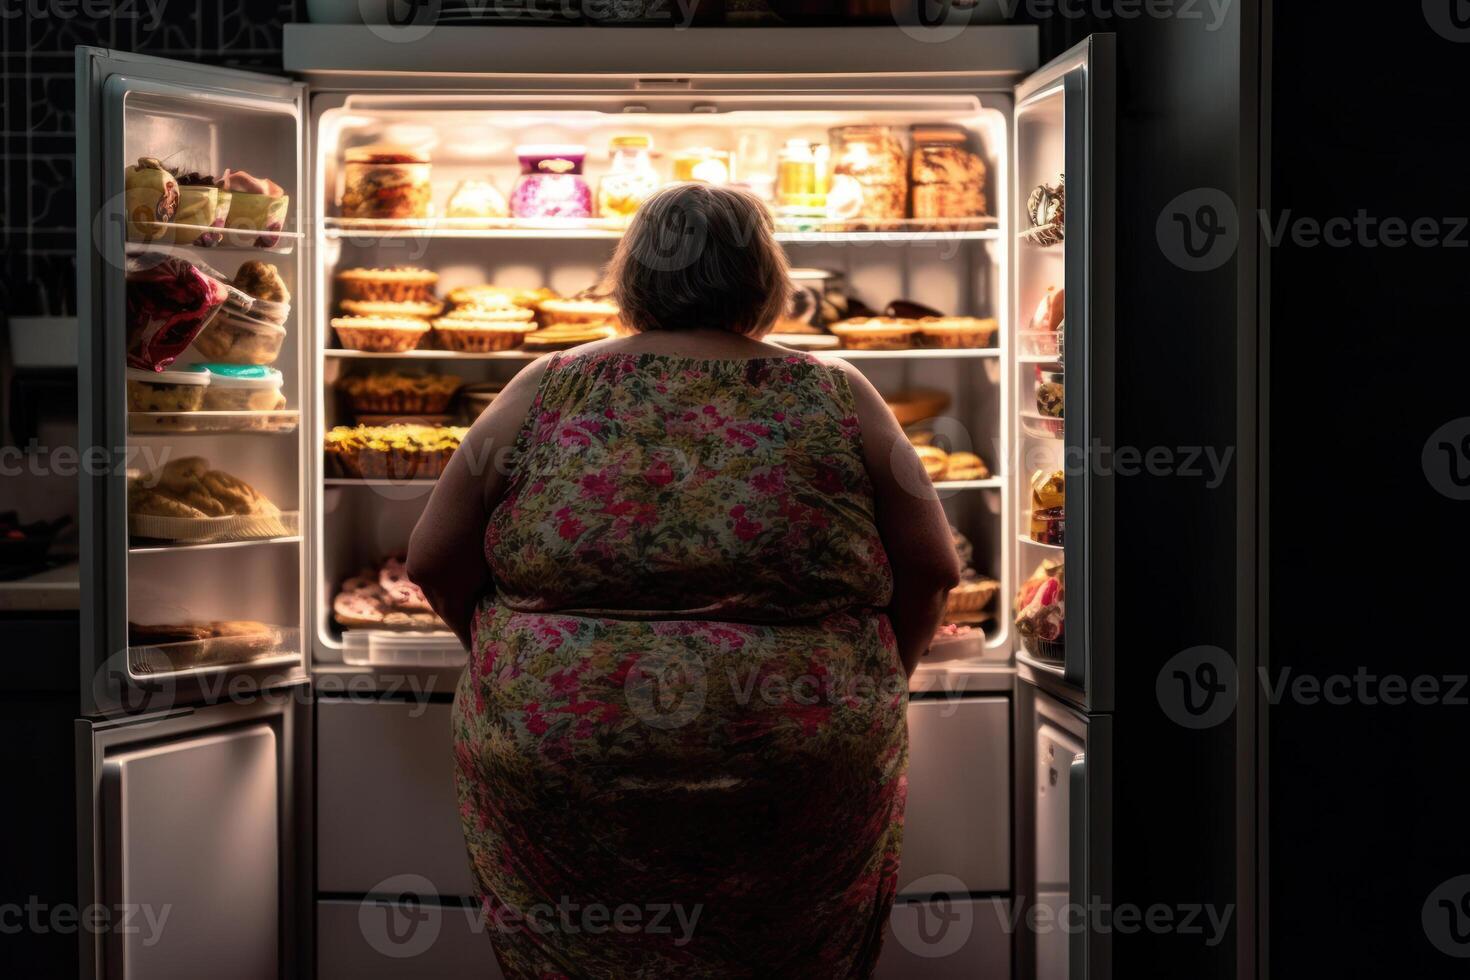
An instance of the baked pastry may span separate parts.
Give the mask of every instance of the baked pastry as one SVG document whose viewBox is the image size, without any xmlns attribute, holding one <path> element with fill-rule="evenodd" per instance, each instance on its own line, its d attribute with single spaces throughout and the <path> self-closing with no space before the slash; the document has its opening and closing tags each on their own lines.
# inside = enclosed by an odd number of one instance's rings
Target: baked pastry
<svg viewBox="0 0 1470 980">
<path fill-rule="evenodd" d="M 232 284 L 258 300 L 265 300 L 276 303 L 291 303 L 291 294 L 277 267 L 272 263 L 256 260 L 250 260 L 241 264 L 237 270 Z"/>
<path fill-rule="evenodd" d="M 951 589 L 946 600 L 945 616 L 978 612 L 990 603 L 999 590 L 999 584 L 996 580 L 980 576 L 971 569 L 967 569 L 968 577 L 962 577 L 961 581 Z"/>
<path fill-rule="evenodd" d="M 998 327 L 997 319 L 990 318 L 942 316 L 938 317 L 926 317 L 918 320 L 919 335 L 927 347 L 951 349 L 980 348 L 990 346 Z"/>
<path fill-rule="evenodd" d="M 929 389 L 913 389 L 885 396 L 884 401 L 901 426 L 907 427 L 918 422 L 934 418 L 944 411 L 949 406 L 951 399 L 948 393 Z"/>
<path fill-rule="evenodd" d="M 829 330 L 840 339 L 847 348 L 863 350 L 895 350 L 911 348 L 919 327 L 916 320 L 893 317 L 869 317 L 842 320 L 830 325 Z"/>
<path fill-rule="evenodd" d="M 970 452 L 952 452 L 947 459 L 943 475 L 943 479 L 947 481 L 959 481 L 980 480 L 989 478 L 990 474 L 987 466 L 979 456 Z"/>
<path fill-rule="evenodd" d="M 350 375 L 339 380 L 336 386 L 347 398 L 352 411 L 357 414 L 408 415 L 437 415 L 447 411 L 450 401 L 463 382 L 456 376 L 433 374 L 410 374 L 395 372 L 381 372 L 364 375 Z"/>
<path fill-rule="evenodd" d="M 509 209 L 506 199 L 490 180 L 466 179 L 458 184 L 451 195 L 446 208 L 446 216 L 450 218 L 471 219 L 496 219 L 509 217 Z"/>
<path fill-rule="evenodd" d="M 931 480 L 936 480 L 941 478 L 947 466 L 948 454 L 945 450 L 935 446 L 915 446 L 914 448 L 926 473 Z"/>
<path fill-rule="evenodd" d="M 355 316 L 382 317 L 393 319 L 406 318 L 429 319 L 440 314 L 444 306 L 436 300 L 428 301 L 393 302 L 377 301 L 344 300 L 340 304 L 344 313 Z"/>
<path fill-rule="evenodd" d="M 517 306 L 490 307 L 474 306 L 461 308 L 433 321 L 434 337 L 439 346 L 445 350 L 480 353 L 512 349 L 536 329 L 533 311 Z"/>
<path fill-rule="evenodd" d="M 451 305 L 456 307 L 470 305 L 503 305 L 507 303 L 535 310 L 545 301 L 558 298 L 554 291 L 546 287 L 530 288 L 501 286 L 489 284 L 480 284 L 472 286 L 460 287 L 450 292 L 447 297 Z"/>
<path fill-rule="evenodd" d="M 397 611 L 410 612 L 433 611 L 423 591 L 409 579 L 405 562 L 402 557 L 392 556 L 385 560 L 379 572 L 379 584 L 386 594 L 389 601 Z"/>
<path fill-rule="evenodd" d="M 336 277 L 343 300 L 394 303 L 424 303 L 434 301 L 433 291 L 439 277 L 436 272 L 419 268 L 406 266 L 389 268 L 352 268 L 339 272 Z"/>
<path fill-rule="evenodd" d="M 344 581 L 333 602 L 333 612 L 338 624 L 345 628 L 377 628 L 443 630 L 445 625 L 433 612 L 421 590 L 409 580 L 401 556 L 391 556 L 376 569 L 364 568 L 355 576 Z"/>
<path fill-rule="evenodd" d="M 184 457 L 170 462 L 143 481 L 144 486 L 151 485 L 155 492 L 197 508 L 207 516 L 279 514 L 279 508 L 243 480 L 222 471 L 210 469 L 204 457 Z"/>
<path fill-rule="evenodd" d="M 615 324 L 619 311 L 617 304 L 609 300 L 593 298 L 575 298 L 567 299 L 554 298 L 541 301 L 537 307 L 541 326 Z"/>
<path fill-rule="evenodd" d="M 399 353 L 414 349 L 428 332 L 429 324 L 426 320 L 403 317 L 360 316 L 333 317 L 330 322 L 342 346 L 347 349 L 377 352 L 392 352 Z"/>
<path fill-rule="evenodd" d="M 550 327 L 536 330 L 526 334 L 522 342 L 523 348 L 527 350 L 548 351 L 561 350 L 587 343 L 611 338 L 617 334 L 615 328 L 605 323 L 585 326 L 567 325 Z"/>
<path fill-rule="evenodd" d="M 462 427 L 397 424 L 386 426 L 335 427 L 326 433 L 324 443 L 327 460 L 340 476 L 368 479 L 431 479 L 439 476 L 468 430 Z"/>
</svg>

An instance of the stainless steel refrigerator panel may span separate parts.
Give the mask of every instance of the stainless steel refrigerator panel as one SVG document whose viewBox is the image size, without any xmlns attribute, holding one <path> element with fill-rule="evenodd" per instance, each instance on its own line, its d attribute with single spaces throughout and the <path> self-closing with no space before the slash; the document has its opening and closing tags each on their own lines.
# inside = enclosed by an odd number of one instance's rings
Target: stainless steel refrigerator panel
<svg viewBox="0 0 1470 980">
<path fill-rule="evenodd" d="M 503 980 L 477 908 L 469 905 L 421 905 L 371 898 L 361 901 L 325 901 L 317 904 L 317 980 Z"/>
<path fill-rule="evenodd" d="M 999 897 L 978 899 L 942 898 L 926 902 L 901 902 L 894 906 L 874 980 L 1005 980 L 1011 976 L 1011 901 Z"/>
<path fill-rule="evenodd" d="M 929 895 L 943 890 L 970 893 L 1008 892 L 1011 886 L 1010 703 L 1008 698 L 923 699 L 911 702 L 909 710 L 909 784 L 903 851 L 899 877 L 899 894 Z"/>
<path fill-rule="evenodd" d="M 449 704 L 386 700 L 369 702 L 324 700 L 317 703 L 317 888 L 322 893 L 372 894 L 383 890 L 383 883 L 402 875 L 420 876 L 441 896 L 468 896 L 475 893 L 460 825 L 453 775 Z"/>
</svg>

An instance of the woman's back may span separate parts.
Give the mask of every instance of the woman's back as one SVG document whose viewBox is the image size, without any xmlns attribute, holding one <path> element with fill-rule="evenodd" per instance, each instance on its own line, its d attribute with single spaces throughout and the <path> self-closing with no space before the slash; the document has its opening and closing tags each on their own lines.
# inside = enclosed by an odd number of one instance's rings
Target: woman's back
<svg viewBox="0 0 1470 980">
<path fill-rule="evenodd" d="M 500 602 L 514 609 L 777 622 L 807 619 L 849 607 L 884 607 L 891 589 L 887 560 L 874 522 L 873 503 L 851 391 L 842 372 L 803 355 L 734 360 L 707 360 L 646 353 L 591 352 L 551 359 L 512 457 L 513 474 L 487 529 L 486 547 Z"/>
</svg>

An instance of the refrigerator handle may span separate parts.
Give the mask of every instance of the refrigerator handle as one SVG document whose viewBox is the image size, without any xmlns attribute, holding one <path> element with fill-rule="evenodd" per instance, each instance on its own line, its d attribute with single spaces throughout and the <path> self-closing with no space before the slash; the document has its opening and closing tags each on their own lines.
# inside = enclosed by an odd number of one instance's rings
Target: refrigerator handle
<svg viewBox="0 0 1470 980">
<path fill-rule="evenodd" d="M 1087 973 L 1086 955 L 1087 943 L 1087 929 L 1090 919 L 1087 890 L 1087 854 L 1086 753 L 1079 753 L 1072 761 L 1069 772 L 1068 803 L 1068 906 L 1078 916 L 1073 931 L 1069 933 L 1068 964 L 1068 980 L 1085 980 Z"/>
</svg>

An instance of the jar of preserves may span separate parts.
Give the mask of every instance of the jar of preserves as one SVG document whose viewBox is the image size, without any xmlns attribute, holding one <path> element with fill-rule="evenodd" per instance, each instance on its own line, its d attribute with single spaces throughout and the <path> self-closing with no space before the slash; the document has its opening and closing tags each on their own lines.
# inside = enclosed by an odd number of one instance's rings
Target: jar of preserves
<svg viewBox="0 0 1470 980">
<path fill-rule="evenodd" d="M 812 145 L 805 140 L 792 139 L 778 153 L 776 204 L 783 215 L 804 216 L 824 212 L 826 201 L 824 182 Z"/>
<path fill-rule="evenodd" d="M 731 176 L 731 155 L 728 151 L 704 147 L 697 147 L 678 151 L 673 160 L 673 177 L 676 182 L 689 182 L 694 181 L 722 185 L 729 183 Z"/>
<path fill-rule="evenodd" d="M 592 211 L 592 192 L 581 173 L 587 149 L 579 145 L 525 145 L 515 148 L 522 172 L 513 190 L 510 202 L 511 213 L 514 218 L 542 219 L 547 218 L 588 218 Z"/>
<path fill-rule="evenodd" d="M 910 178 L 912 182 L 912 216 L 916 219 L 959 219 L 980 217 L 988 214 L 986 165 L 980 156 L 969 147 L 969 134 L 961 127 L 953 125 L 915 125 L 910 130 L 913 149 L 910 158 Z"/>
<path fill-rule="evenodd" d="M 842 126 L 830 131 L 831 153 L 831 181 L 826 200 L 828 218 L 840 222 L 888 222 L 901 220 L 906 216 L 908 192 L 907 159 L 901 143 L 889 126 Z"/>
<path fill-rule="evenodd" d="M 376 144 L 348 149 L 345 154 L 343 193 L 339 204 L 342 217 L 361 219 L 397 219 L 428 217 L 431 195 L 431 166 L 428 155 L 410 147 L 387 144 Z"/>
<path fill-rule="evenodd" d="M 640 205 L 658 189 L 659 179 L 650 158 L 651 138 L 645 135 L 613 136 L 610 146 L 612 156 L 610 171 L 599 181 L 597 199 L 599 216 L 625 221 L 630 218 Z"/>
</svg>

